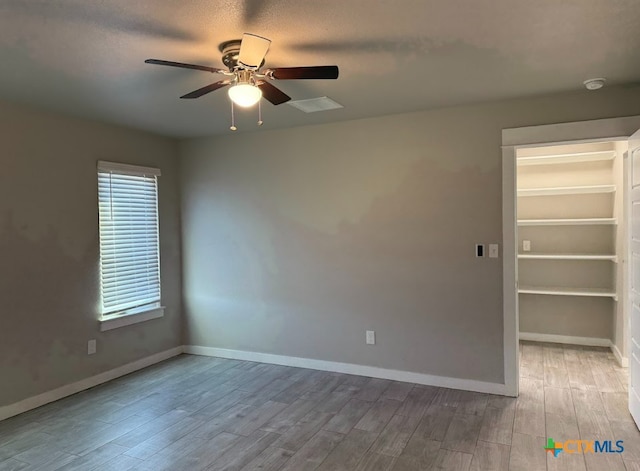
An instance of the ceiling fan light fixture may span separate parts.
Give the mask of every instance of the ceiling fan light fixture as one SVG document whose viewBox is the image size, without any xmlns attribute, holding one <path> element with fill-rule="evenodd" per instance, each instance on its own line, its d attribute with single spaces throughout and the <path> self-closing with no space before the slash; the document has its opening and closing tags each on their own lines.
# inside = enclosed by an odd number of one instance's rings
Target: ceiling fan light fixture
<svg viewBox="0 0 640 471">
<path fill-rule="evenodd" d="M 240 83 L 233 86 L 228 89 L 228 95 L 235 105 L 246 108 L 253 106 L 261 100 L 262 96 L 262 91 L 256 86 L 246 83 Z"/>
</svg>

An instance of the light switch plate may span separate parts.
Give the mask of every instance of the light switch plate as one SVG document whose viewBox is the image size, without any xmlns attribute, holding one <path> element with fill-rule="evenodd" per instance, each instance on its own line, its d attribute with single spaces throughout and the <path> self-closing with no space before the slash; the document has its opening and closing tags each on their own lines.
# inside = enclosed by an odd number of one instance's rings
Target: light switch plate
<svg viewBox="0 0 640 471">
<path fill-rule="evenodd" d="M 90 355 L 95 354 L 97 349 L 96 340 L 94 339 L 88 341 L 87 350 L 87 354 Z"/>
<path fill-rule="evenodd" d="M 489 257 L 492 258 L 498 258 L 499 254 L 499 248 L 498 244 L 489 244 Z"/>
<path fill-rule="evenodd" d="M 523 251 L 527 252 L 531 250 L 531 241 L 529 240 L 523 240 Z"/>
<path fill-rule="evenodd" d="M 370 344 L 371 345 L 375 344 L 375 331 L 367 330 L 366 333 L 366 344 Z"/>
</svg>

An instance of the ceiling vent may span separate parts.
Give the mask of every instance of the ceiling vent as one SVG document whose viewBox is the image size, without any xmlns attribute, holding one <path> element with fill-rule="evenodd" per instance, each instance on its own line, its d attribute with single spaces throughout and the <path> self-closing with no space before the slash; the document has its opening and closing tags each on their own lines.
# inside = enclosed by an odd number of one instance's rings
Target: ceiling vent
<svg viewBox="0 0 640 471">
<path fill-rule="evenodd" d="M 325 111 L 335 109 L 343 108 L 344 106 L 327 97 L 321 97 L 310 99 L 292 101 L 288 101 L 287 104 L 300 110 L 306 113 L 312 113 L 321 111 Z"/>
</svg>

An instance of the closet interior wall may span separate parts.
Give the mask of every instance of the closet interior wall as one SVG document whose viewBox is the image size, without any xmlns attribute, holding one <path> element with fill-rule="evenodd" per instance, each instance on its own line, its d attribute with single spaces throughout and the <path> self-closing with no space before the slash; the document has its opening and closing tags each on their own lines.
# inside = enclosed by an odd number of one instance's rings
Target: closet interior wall
<svg viewBox="0 0 640 471">
<path fill-rule="evenodd" d="M 517 177 L 519 320 L 521 338 L 535 340 L 607 346 L 624 338 L 623 304 L 625 243 L 625 213 L 623 192 L 624 160 L 625 142 L 598 142 L 519 149 L 517 155 Z"/>
</svg>

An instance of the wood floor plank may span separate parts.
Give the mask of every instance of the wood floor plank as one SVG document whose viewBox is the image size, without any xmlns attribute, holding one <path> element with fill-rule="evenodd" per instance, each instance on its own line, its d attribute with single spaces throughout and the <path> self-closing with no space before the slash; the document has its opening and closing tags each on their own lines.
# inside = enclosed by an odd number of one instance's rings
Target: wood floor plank
<svg viewBox="0 0 640 471">
<path fill-rule="evenodd" d="M 631 421 L 632 419 L 629 411 L 628 402 L 628 397 L 627 393 L 605 392 L 601 392 L 601 395 L 604 406 L 605 412 L 609 420 L 614 421 Z"/>
<path fill-rule="evenodd" d="M 525 401 L 535 403 L 544 403 L 544 382 L 541 380 L 536 380 L 529 378 L 520 378 L 520 393 L 517 399 L 519 401 Z"/>
<path fill-rule="evenodd" d="M 577 421 L 580 434 L 580 438 L 587 440 L 602 439 L 609 439 L 613 433 L 608 419 L 604 411 L 592 410 L 581 410 L 577 412 Z"/>
<path fill-rule="evenodd" d="M 60 471 L 84 471 L 94 469 L 105 463 L 124 453 L 127 449 L 121 446 L 109 443 L 83 456 L 78 458 L 57 469 Z"/>
<path fill-rule="evenodd" d="M 565 366 L 564 360 L 565 354 L 562 346 L 558 344 L 549 344 L 543 346 L 543 363 L 545 368 L 549 367 L 554 368 L 564 368 Z"/>
<path fill-rule="evenodd" d="M 488 403 L 489 395 L 482 393 L 467 391 L 461 391 L 458 407 L 456 409 L 456 413 L 458 413 L 483 416 Z"/>
<path fill-rule="evenodd" d="M 288 430 L 313 409 L 317 402 L 308 400 L 299 399 L 285 407 L 282 411 L 277 414 L 263 425 L 260 427 L 264 430 L 281 434 L 286 432 Z"/>
<path fill-rule="evenodd" d="M 463 392 L 458 390 L 445 388 L 438 388 L 434 397 L 431 404 L 446 407 L 450 407 L 456 410 L 460 402 L 460 396 Z"/>
<path fill-rule="evenodd" d="M 397 457 L 401 454 L 418 425 L 421 418 L 406 416 L 394 415 L 380 434 L 370 449 L 370 452 Z"/>
<path fill-rule="evenodd" d="M 400 405 L 400 402 L 392 399 L 381 399 L 374 403 L 373 403 L 371 407 L 355 426 L 355 428 L 371 432 L 378 433 L 382 431 Z"/>
<path fill-rule="evenodd" d="M 592 410 L 596 410 L 604 412 L 604 405 L 602 402 L 601 396 L 599 392 L 595 390 L 591 390 L 573 389 L 572 387 L 571 391 L 574 407 L 577 413 L 581 411 Z"/>
<path fill-rule="evenodd" d="M 372 406 L 372 402 L 357 400 L 359 399 L 351 399 L 323 428 L 326 430 L 346 434 L 350 432 L 352 428 L 356 425 L 369 410 Z"/>
<path fill-rule="evenodd" d="M 144 460 L 142 464 L 133 469 L 136 471 L 156 471 L 165 467 L 170 467 L 181 460 L 185 456 L 189 455 L 208 443 L 209 439 L 200 438 L 192 432 L 186 435 Z M 217 438 L 221 440 L 227 439 L 231 442 L 239 437 L 228 434 L 219 433 L 210 439 Z"/>
<path fill-rule="evenodd" d="M 563 415 L 575 417 L 575 410 L 572 398 L 571 390 L 569 389 L 550 387 L 544 387 L 545 403 L 545 410 L 546 414 Z"/>
<path fill-rule="evenodd" d="M 509 467 L 510 471 L 546 471 L 546 453 L 542 452 L 546 443 L 544 437 L 538 437 L 514 432 L 512 439 L 510 458 L 510 463 Z"/>
<path fill-rule="evenodd" d="M 25 463 L 11 458 L 0 462 L 0 471 L 15 471 L 24 470 L 28 467 L 30 467 L 29 463 Z"/>
<path fill-rule="evenodd" d="M 46 443 L 54 442 L 54 436 L 49 434 L 35 431 L 27 431 L 29 432 L 22 433 L 10 440 L 7 440 L 3 446 L 0 446 L 0 461 L 3 461 L 37 446 Z"/>
<path fill-rule="evenodd" d="M 427 409 L 421 420 L 415 433 L 424 438 L 432 440 L 443 441 L 455 413 L 455 408 L 432 404 Z"/>
<path fill-rule="evenodd" d="M 326 396 L 320 401 L 313 406 L 316 411 L 334 414 L 338 413 L 352 398 L 354 394 L 347 392 L 332 392 Z"/>
<path fill-rule="evenodd" d="M 550 367 L 544 366 L 544 382 L 545 386 L 561 388 L 570 388 L 568 373 L 566 367 Z"/>
<path fill-rule="evenodd" d="M 534 379 L 543 380 L 544 378 L 544 365 L 541 363 L 520 363 L 520 376 L 522 377 Z"/>
<path fill-rule="evenodd" d="M 303 445 L 289 460 L 283 468 L 283 471 L 311 471 L 317 468 L 343 439 L 345 435 L 339 433 L 321 430 Z"/>
<path fill-rule="evenodd" d="M 585 462 L 588 471 L 626 471 L 625 465 L 621 457 L 617 454 L 599 453 L 589 453 L 584 455 Z"/>
<path fill-rule="evenodd" d="M 472 454 L 449 450 L 441 448 L 439 451 L 432 468 L 433 470 L 458 471 L 469 471 L 472 459 Z"/>
<path fill-rule="evenodd" d="M 515 411 L 515 407 L 517 398 L 513 397 L 492 395 L 489 395 L 489 399 L 488 402 L 487 407 L 490 407 L 500 409 L 510 409 Z"/>
<path fill-rule="evenodd" d="M 545 436 L 545 420 L 544 403 L 534 402 L 526 399 L 518 398 L 516 405 L 514 424 L 514 433 L 529 434 L 540 436 Z"/>
<path fill-rule="evenodd" d="M 424 436 L 417 436 L 414 434 L 400 456 L 397 458 L 392 471 L 417 471 L 432 470 L 440 451 L 441 446 L 441 442 L 433 440 L 425 439 Z"/>
<path fill-rule="evenodd" d="M 513 430 L 515 415 L 515 409 L 511 408 L 506 408 L 500 409 L 491 407 L 487 407 L 483 419 L 478 439 L 484 442 L 488 442 L 496 444 L 511 445 L 511 438 Z M 496 449 L 494 446 L 492 449 Z"/>
<path fill-rule="evenodd" d="M 150 437 L 125 452 L 125 454 L 142 460 L 146 459 L 177 441 L 183 437 L 204 425 L 203 421 L 190 417 L 186 417 L 181 421 Z"/>
<path fill-rule="evenodd" d="M 230 433 L 247 436 L 250 435 L 276 415 L 286 408 L 288 404 L 271 401 L 269 401 L 262 405 L 254 407 L 246 411 L 243 417 L 237 417 L 236 420 L 230 421 L 224 426 L 224 430 Z"/>
<path fill-rule="evenodd" d="M 399 401 L 405 401 L 409 393 L 413 388 L 414 385 L 412 383 L 408 383 L 396 381 L 393 381 L 387 389 L 383 392 L 382 397 L 387 399 L 391 399 Z"/>
<path fill-rule="evenodd" d="M 254 459 L 241 469 L 244 471 L 281 471 L 293 454 L 291 451 L 274 447 L 268 447 Z"/>
<path fill-rule="evenodd" d="M 631 461 L 640 462 L 640 433 L 637 427 L 633 421 L 628 421 L 610 421 L 611 428 L 613 433 L 612 437 L 613 437 L 617 440 L 623 440 L 624 451 L 621 455 L 625 461 Z"/>
<path fill-rule="evenodd" d="M 477 415 L 459 414 L 455 414 L 448 429 L 442 444 L 442 448 L 448 450 L 466 453 L 473 454 L 479 435 L 483 418 Z"/>
<path fill-rule="evenodd" d="M 240 437 L 235 443 L 216 458 L 207 469 L 207 471 L 221 471 L 240 470 L 251 462 L 278 439 L 279 435 L 269 432 L 259 430 L 247 437 Z M 177 469 L 187 469 L 191 470 L 191 468 L 174 468 Z"/>
<path fill-rule="evenodd" d="M 566 362 L 567 371 L 569 380 L 569 384 L 572 389 L 596 390 L 597 388 L 591 369 L 588 364 L 577 361 L 572 361 L 570 362 Z"/>
<path fill-rule="evenodd" d="M 598 372 L 594 371 L 593 374 L 594 381 L 598 390 L 604 393 L 625 393 L 625 389 L 618 379 L 618 375 L 613 371 Z"/>
<path fill-rule="evenodd" d="M 320 471 L 350 471 L 354 470 L 366 452 L 373 443 L 377 437 L 377 433 L 370 432 L 357 429 L 353 429 L 334 449 L 327 457 L 317 469 Z"/>
<path fill-rule="evenodd" d="M 510 447 L 511 446 L 494 443 L 479 441 L 474 452 L 470 467 L 470 471 L 509 471 Z"/>
<path fill-rule="evenodd" d="M 368 451 L 364 456 L 354 471 L 386 471 L 392 469 L 396 459 L 390 456 Z"/>
<path fill-rule="evenodd" d="M 120 455 L 106 462 L 99 465 L 99 471 L 129 471 L 142 464 L 142 460 L 130 456 L 124 455 Z"/>
<path fill-rule="evenodd" d="M 421 419 L 434 398 L 438 388 L 432 387 L 422 387 L 414 386 L 408 393 L 406 398 L 402 403 L 396 412 L 397 415 L 414 417 Z"/>
<path fill-rule="evenodd" d="M 311 411 L 279 438 L 274 445 L 274 446 L 294 452 L 298 451 L 309 440 L 332 418 L 332 414 L 315 411 Z"/>
<path fill-rule="evenodd" d="M 365 401 L 374 402 L 378 400 L 389 386 L 393 383 L 388 380 L 375 378 L 371 378 L 363 387 L 361 391 L 355 398 Z"/>
<path fill-rule="evenodd" d="M 66 453 L 60 450 L 57 443 L 54 441 L 41 444 L 31 448 L 13 456 L 12 459 L 29 464 L 33 467 L 44 465 L 48 463 L 59 461 L 70 455 L 70 453 Z"/>
</svg>

